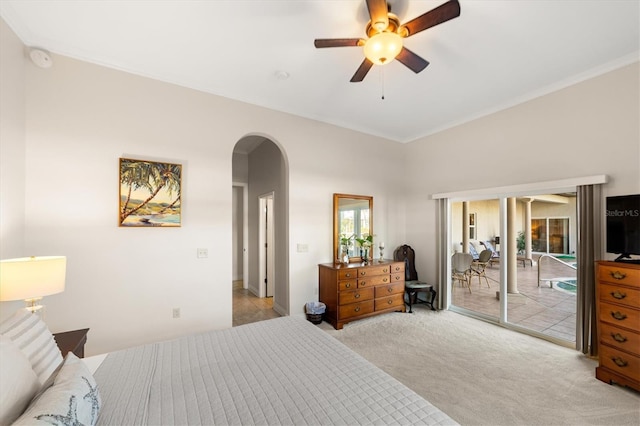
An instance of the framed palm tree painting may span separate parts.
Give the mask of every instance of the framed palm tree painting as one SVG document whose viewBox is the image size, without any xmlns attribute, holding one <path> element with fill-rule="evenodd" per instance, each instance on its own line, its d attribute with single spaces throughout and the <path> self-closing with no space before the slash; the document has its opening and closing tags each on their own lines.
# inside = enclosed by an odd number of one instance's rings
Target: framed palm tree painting
<svg viewBox="0 0 640 426">
<path fill-rule="evenodd" d="M 181 178 L 182 166 L 178 164 L 165 163 L 124 158 L 120 158 L 119 165 L 120 188 L 119 193 L 119 226 L 132 227 L 181 227 Z"/>
</svg>

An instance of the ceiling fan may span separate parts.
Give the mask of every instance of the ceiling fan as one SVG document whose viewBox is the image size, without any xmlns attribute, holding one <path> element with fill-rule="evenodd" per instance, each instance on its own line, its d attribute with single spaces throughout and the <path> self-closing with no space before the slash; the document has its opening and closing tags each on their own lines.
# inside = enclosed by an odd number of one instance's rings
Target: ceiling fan
<svg viewBox="0 0 640 426">
<path fill-rule="evenodd" d="M 402 45 L 403 39 L 457 17 L 460 15 L 460 6 L 458 0 L 451 0 L 431 10 L 404 24 L 400 24 L 398 17 L 389 11 L 386 0 L 365 0 L 371 18 L 366 27 L 366 33 L 369 39 L 355 38 L 317 39 L 313 42 L 316 48 L 363 46 L 365 58 L 351 79 L 350 82 L 361 82 L 365 77 L 374 64 L 383 65 L 396 59 L 414 72 L 419 73 L 430 63 Z"/>
</svg>

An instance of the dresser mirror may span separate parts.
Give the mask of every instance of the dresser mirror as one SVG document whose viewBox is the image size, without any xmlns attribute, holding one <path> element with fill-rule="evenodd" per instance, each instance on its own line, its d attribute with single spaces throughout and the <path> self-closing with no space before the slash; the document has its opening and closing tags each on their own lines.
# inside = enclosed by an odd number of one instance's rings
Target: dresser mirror
<svg viewBox="0 0 640 426">
<path fill-rule="evenodd" d="M 333 254 L 334 260 L 342 260 L 341 255 L 345 249 L 349 256 L 350 262 L 357 262 L 362 261 L 360 254 L 360 248 L 355 241 L 355 237 L 360 238 L 367 235 L 373 235 L 373 223 L 372 219 L 373 205 L 373 197 L 369 196 L 338 194 L 334 194 L 333 204 L 334 212 L 334 225 Z M 346 238 L 347 244 L 342 244 L 341 238 Z"/>
</svg>

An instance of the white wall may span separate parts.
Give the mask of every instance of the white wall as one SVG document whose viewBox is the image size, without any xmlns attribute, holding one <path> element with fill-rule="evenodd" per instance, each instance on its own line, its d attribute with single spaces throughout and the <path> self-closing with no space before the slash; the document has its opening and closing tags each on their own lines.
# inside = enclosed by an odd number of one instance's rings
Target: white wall
<svg viewBox="0 0 640 426">
<path fill-rule="evenodd" d="M 406 145 L 404 152 L 407 181 L 412 183 L 407 192 L 407 231 L 416 251 L 416 262 L 430 281 L 436 279 L 436 202 L 430 199 L 431 194 L 461 191 L 604 174 L 611 178 L 604 188 L 605 195 L 640 193 L 640 111 L 639 64 L 635 63 L 553 93 L 419 140 Z"/>
<path fill-rule="evenodd" d="M 4 21 L 0 19 L 0 175 L 0 258 L 5 259 L 25 256 L 29 254 L 24 246 L 25 218 L 24 214 L 25 192 L 25 100 L 24 47 L 20 41 L 9 28 Z M 13 312 L 20 307 L 24 306 L 24 302 L 5 302 L 0 304 L 0 315 Z"/>
<path fill-rule="evenodd" d="M 7 83 L 21 87 L 26 97 L 1 95 L 3 101 L 24 102 L 26 130 L 23 141 L 1 141 L 10 154 L 0 158 L 2 169 L 14 162 L 23 163 L 25 173 L 15 172 L 15 184 L 25 190 L 24 206 L 18 201 L 10 207 L 12 216 L 23 219 L 25 225 L 3 222 L 2 235 L 10 235 L 5 244 L 14 256 L 60 254 L 68 256 L 67 285 L 64 293 L 46 298 L 48 324 L 54 332 L 90 326 L 87 355 L 205 330 L 232 326 L 232 255 L 230 250 L 232 234 L 232 155 L 235 144 L 246 135 L 260 134 L 281 144 L 289 166 L 288 232 L 283 242 L 289 254 L 289 312 L 302 315 L 305 301 L 317 300 L 318 264 L 332 260 L 332 193 L 338 192 L 374 195 L 376 203 L 377 233 L 387 234 L 389 243 L 401 244 L 396 224 L 403 221 L 396 216 L 401 210 L 394 192 L 397 177 L 376 172 L 400 161 L 400 149 L 397 143 L 320 123 L 67 58 L 53 54 L 53 67 L 47 70 L 37 68 L 21 56 L 9 55 L 2 45 L 3 68 L 24 69 Z M 118 158 L 124 156 L 168 161 L 183 164 L 183 227 L 166 229 L 124 228 L 117 227 L 118 185 Z M 3 109 L 1 119 L 21 128 L 20 120 Z M 293 248 L 298 241 L 309 244 L 308 253 L 297 253 Z M 196 248 L 209 248 L 209 259 L 196 259 Z M 353 164 L 361 167 L 362 179 L 352 179 Z M 173 307 L 181 307 L 182 319 L 171 319 Z M 3 302 L 0 316 L 5 317 L 13 311 Z M 20 154 L 26 145 L 26 157 Z"/>
</svg>

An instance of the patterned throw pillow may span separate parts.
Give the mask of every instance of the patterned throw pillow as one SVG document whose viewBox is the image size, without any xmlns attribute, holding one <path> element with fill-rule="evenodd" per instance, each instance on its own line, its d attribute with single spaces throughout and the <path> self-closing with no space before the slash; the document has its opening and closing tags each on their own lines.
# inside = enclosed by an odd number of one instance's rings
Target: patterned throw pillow
<svg viewBox="0 0 640 426">
<path fill-rule="evenodd" d="M 25 412 L 13 425 L 35 425 L 39 424 L 46 425 L 54 424 L 67 425 L 95 425 L 97 421 L 101 404 L 101 400 L 95 380 L 84 363 L 70 351 L 65 358 L 62 366 L 53 381 L 53 385 L 47 389 L 38 397 L 33 400 Z"/>
<path fill-rule="evenodd" d="M 6 425 L 11 423 L 22 414 L 25 409 L 40 387 L 40 383 L 24 353 L 20 350 L 10 338 L 0 335 L 0 425 Z"/>
<path fill-rule="evenodd" d="M 0 325 L 0 334 L 10 338 L 19 347 L 29 360 L 33 370 L 38 377 L 42 385 L 46 380 L 59 365 L 62 361 L 62 356 L 52 334 L 40 317 L 36 314 L 32 313 L 26 309 L 20 309 L 15 314 L 4 321 Z"/>
</svg>

